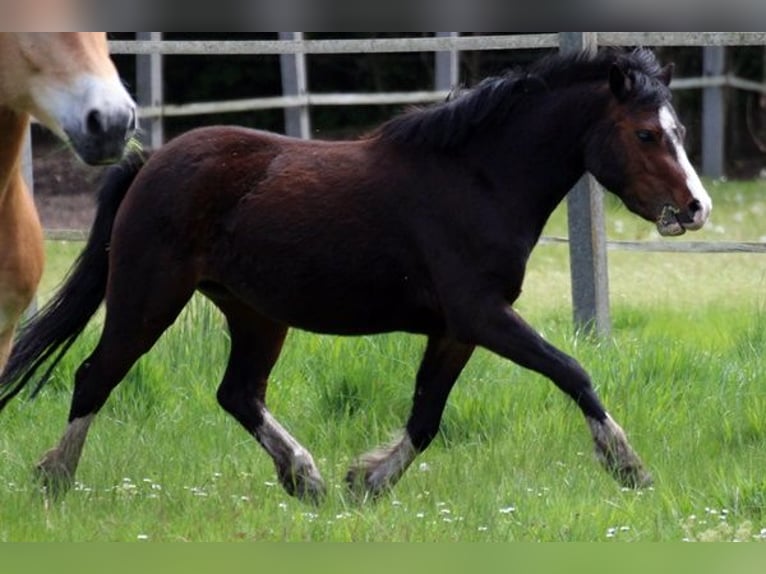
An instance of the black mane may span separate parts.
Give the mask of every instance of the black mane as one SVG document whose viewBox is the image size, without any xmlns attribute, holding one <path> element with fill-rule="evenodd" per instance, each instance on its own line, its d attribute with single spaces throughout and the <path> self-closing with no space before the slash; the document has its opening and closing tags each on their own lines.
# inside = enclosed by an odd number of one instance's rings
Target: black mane
<svg viewBox="0 0 766 574">
<path fill-rule="evenodd" d="M 461 144 L 475 130 L 491 120 L 495 122 L 502 121 L 522 98 L 544 91 L 561 89 L 578 83 L 607 82 L 611 67 L 617 64 L 630 79 L 632 84 L 631 99 L 638 105 L 657 104 L 670 98 L 670 91 L 660 80 L 662 69 L 653 52 L 647 49 L 628 50 L 608 48 L 600 50 L 592 59 L 581 53 L 563 56 L 556 54 L 542 58 L 526 69 L 515 69 L 502 75 L 485 79 L 474 88 L 450 97 L 444 102 L 429 107 L 412 110 L 385 123 L 374 134 L 392 142 L 427 145 L 439 149 L 448 149 Z"/>
</svg>

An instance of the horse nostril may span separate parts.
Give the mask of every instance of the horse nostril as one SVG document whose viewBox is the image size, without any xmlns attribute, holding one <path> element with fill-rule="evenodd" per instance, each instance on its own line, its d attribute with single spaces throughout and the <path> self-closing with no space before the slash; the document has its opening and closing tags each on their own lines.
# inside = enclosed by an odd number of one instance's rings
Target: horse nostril
<svg viewBox="0 0 766 574">
<path fill-rule="evenodd" d="M 700 201 L 696 199 L 695 199 L 690 202 L 690 203 L 688 207 L 689 211 L 689 213 L 693 216 L 697 213 L 702 210 L 702 205 Z"/>
<path fill-rule="evenodd" d="M 87 132 L 91 135 L 101 135 L 106 131 L 104 126 L 102 114 L 97 110 L 92 110 L 87 114 L 86 119 L 86 126 Z"/>
</svg>

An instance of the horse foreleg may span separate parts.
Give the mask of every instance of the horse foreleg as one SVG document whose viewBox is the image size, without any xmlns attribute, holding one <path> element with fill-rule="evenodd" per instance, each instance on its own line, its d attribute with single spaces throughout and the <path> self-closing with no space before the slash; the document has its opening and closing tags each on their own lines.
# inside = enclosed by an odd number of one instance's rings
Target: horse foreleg
<svg viewBox="0 0 766 574">
<path fill-rule="evenodd" d="M 484 308 L 485 313 L 473 313 L 465 324 L 470 330 L 471 338 L 481 345 L 522 366 L 546 376 L 560 389 L 572 398 L 584 414 L 592 434 L 597 457 L 607 470 L 621 485 L 634 488 L 651 485 L 651 478 L 638 456 L 630 445 L 624 432 L 606 411 L 592 386 L 589 376 L 576 360 L 556 348 L 546 341 L 504 302 L 493 308 Z"/>
<path fill-rule="evenodd" d="M 460 373 L 473 352 L 474 346 L 460 344 L 450 339 L 441 337 L 430 337 L 417 376 L 412 408 L 405 430 L 400 437 L 359 457 L 352 465 L 347 474 L 346 481 L 353 490 L 373 497 L 390 488 L 399 480 L 416 457 L 426 449 L 438 432 L 442 414 L 449 394 Z"/>
<path fill-rule="evenodd" d="M 630 445 L 623 430 L 612 418 L 608 413 L 604 413 L 604 418 L 600 420 L 586 416 L 587 421 L 594 440 L 596 455 L 598 459 L 609 473 L 613 475 L 618 482 L 624 486 L 632 488 L 639 488 L 651 485 L 652 481 L 651 477 L 645 469 L 640 459 Z"/>
<path fill-rule="evenodd" d="M 55 496 L 62 494 L 68 490 L 73 483 L 76 470 L 90 425 L 95 415 L 91 414 L 71 420 L 57 446 L 45 453 L 36 468 L 43 485 L 48 493 Z"/>
</svg>

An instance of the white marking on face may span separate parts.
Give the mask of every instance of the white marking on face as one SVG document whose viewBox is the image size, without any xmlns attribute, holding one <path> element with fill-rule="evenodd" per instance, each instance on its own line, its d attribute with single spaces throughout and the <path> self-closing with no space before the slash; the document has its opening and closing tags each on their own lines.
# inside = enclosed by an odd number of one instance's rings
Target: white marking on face
<svg viewBox="0 0 766 574">
<path fill-rule="evenodd" d="M 81 76 L 67 85 L 49 83 L 48 79 L 41 78 L 38 85 L 33 84 L 32 88 L 35 105 L 34 113 L 40 121 L 60 137 L 66 141 L 65 131 L 87 132 L 87 116 L 89 111 L 96 110 L 105 118 L 117 116 L 130 117 L 136 106 L 118 76 L 103 77 L 87 74 Z"/>
<path fill-rule="evenodd" d="M 692 196 L 699 202 L 701 209 L 695 214 L 693 224 L 686 225 L 686 229 L 700 229 L 709 217 L 712 207 L 712 201 L 695 170 L 689 161 L 679 135 L 679 128 L 676 115 L 666 104 L 659 109 L 659 121 L 662 128 L 675 150 L 677 159 L 685 174 L 687 186 Z"/>
</svg>

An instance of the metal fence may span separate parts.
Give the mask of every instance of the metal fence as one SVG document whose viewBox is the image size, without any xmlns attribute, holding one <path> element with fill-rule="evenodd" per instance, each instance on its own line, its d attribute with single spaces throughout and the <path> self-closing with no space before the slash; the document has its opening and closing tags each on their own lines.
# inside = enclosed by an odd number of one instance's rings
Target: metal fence
<svg viewBox="0 0 766 574">
<path fill-rule="evenodd" d="M 314 105 L 356 105 L 422 103 L 440 100 L 459 82 L 458 54 L 462 51 L 537 49 L 558 49 L 562 52 L 593 51 L 599 46 L 695 46 L 704 49 L 705 77 L 673 80 L 672 89 L 703 89 L 703 173 L 714 176 L 721 174 L 723 162 L 723 88 L 730 87 L 766 93 L 765 85 L 724 74 L 722 53 L 726 46 L 766 46 L 766 32 L 682 32 L 572 32 L 547 34 L 481 35 L 463 36 L 456 32 L 441 32 L 429 37 L 401 38 L 312 40 L 297 32 L 280 33 L 279 40 L 229 41 L 166 41 L 158 32 L 143 32 L 134 41 L 109 41 L 113 54 L 133 54 L 137 56 L 137 94 L 147 144 L 154 148 L 162 144 L 162 117 L 281 108 L 285 110 L 286 133 L 299 137 L 310 138 L 309 108 Z M 585 176 L 568 195 L 569 238 L 542 238 L 544 243 L 569 243 L 574 318 L 577 328 L 607 334 L 610 328 L 606 248 L 659 251 L 712 252 L 765 252 L 766 247 L 759 243 L 701 242 L 606 242 L 602 192 L 591 176 Z M 164 103 L 162 95 L 162 55 L 239 55 L 280 55 L 283 95 L 278 97 L 172 105 Z M 433 52 L 435 59 L 435 85 L 432 91 L 358 94 L 311 94 L 306 77 L 306 56 L 312 54 L 368 54 L 394 52 Z M 31 154 L 27 153 L 27 172 L 31 181 Z"/>
</svg>

